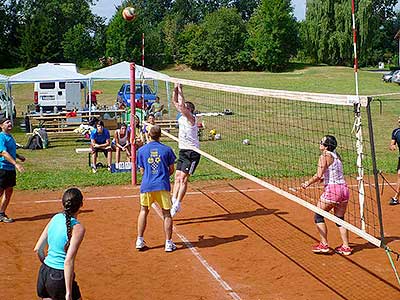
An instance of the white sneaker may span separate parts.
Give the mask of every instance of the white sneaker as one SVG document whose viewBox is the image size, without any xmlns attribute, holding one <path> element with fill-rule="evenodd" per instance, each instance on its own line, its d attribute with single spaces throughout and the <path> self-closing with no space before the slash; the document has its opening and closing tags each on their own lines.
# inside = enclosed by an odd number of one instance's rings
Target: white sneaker
<svg viewBox="0 0 400 300">
<path fill-rule="evenodd" d="M 136 242 L 136 249 L 141 250 L 143 250 L 146 246 L 145 241 L 142 239 L 137 239 Z"/>
<path fill-rule="evenodd" d="M 165 252 L 172 252 L 176 250 L 177 248 L 175 244 L 170 240 L 168 241 L 166 241 L 165 248 Z"/>
<path fill-rule="evenodd" d="M 181 211 L 181 206 L 180 202 L 176 201 L 178 202 L 175 202 L 172 206 L 171 210 L 170 211 L 171 217 L 174 217 L 174 215 L 177 215 L 175 214 Z"/>
</svg>

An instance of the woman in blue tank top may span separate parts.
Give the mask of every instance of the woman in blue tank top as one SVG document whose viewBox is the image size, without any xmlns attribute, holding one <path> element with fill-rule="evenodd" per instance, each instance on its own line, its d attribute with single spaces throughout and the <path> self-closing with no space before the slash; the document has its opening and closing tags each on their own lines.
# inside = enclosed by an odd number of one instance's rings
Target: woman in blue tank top
<svg viewBox="0 0 400 300">
<path fill-rule="evenodd" d="M 75 280 L 74 267 L 74 263 L 76 255 L 85 233 L 85 229 L 76 218 L 83 203 L 83 196 L 80 190 L 76 188 L 71 188 L 65 191 L 62 199 L 63 211 L 55 215 L 46 226 L 36 244 L 34 251 L 38 254 L 39 260 L 43 263 L 39 271 L 37 285 L 37 293 L 39 297 L 43 299 L 62 300 L 77 300 L 81 299 L 79 287 Z M 46 257 L 44 248 L 48 245 L 47 255 Z"/>
</svg>

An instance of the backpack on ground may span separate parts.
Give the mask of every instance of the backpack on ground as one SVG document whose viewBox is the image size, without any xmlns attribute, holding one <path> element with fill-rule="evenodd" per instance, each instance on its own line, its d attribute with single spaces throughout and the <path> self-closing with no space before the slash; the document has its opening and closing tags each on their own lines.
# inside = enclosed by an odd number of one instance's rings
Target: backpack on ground
<svg viewBox="0 0 400 300">
<path fill-rule="evenodd" d="M 49 143 L 48 136 L 47 132 L 43 129 L 35 128 L 37 129 L 34 129 L 32 134 L 29 138 L 25 147 L 23 148 L 28 149 L 34 150 L 41 149 L 45 149 L 48 147 Z"/>
<path fill-rule="evenodd" d="M 41 142 L 40 136 L 34 134 L 30 136 L 29 137 L 27 143 L 24 148 L 26 149 L 35 150 L 39 149 L 43 149 L 42 140 Z"/>
</svg>

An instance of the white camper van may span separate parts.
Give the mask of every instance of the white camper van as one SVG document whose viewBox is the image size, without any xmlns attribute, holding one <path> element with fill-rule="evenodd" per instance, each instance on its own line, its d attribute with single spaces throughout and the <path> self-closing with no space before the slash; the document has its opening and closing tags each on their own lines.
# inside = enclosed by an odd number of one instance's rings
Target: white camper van
<svg viewBox="0 0 400 300">
<path fill-rule="evenodd" d="M 59 81 L 60 82 L 55 81 L 53 82 L 36 82 L 34 85 L 34 102 L 36 110 L 37 111 L 41 110 L 46 111 L 53 111 L 55 107 L 59 110 L 67 108 L 80 108 L 81 93 L 81 89 L 83 86 L 79 83 L 74 83 Z M 76 64 L 70 63 L 53 63 L 70 71 L 77 72 Z M 73 101 L 67 101 L 68 95 L 73 95 L 74 99 Z M 76 95 L 79 95 L 79 99 L 76 99 Z"/>
</svg>

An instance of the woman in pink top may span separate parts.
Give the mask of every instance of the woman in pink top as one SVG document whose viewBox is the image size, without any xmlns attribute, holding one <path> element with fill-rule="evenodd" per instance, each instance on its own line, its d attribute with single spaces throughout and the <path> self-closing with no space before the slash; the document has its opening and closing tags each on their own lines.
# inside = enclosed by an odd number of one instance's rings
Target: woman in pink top
<svg viewBox="0 0 400 300">
<path fill-rule="evenodd" d="M 317 203 L 317 206 L 325 211 L 334 210 L 334 215 L 343 220 L 346 211 L 349 198 L 349 191 L 343 175 L 343 167 L 340 156 L 335 150 L 337 146 L 337 141 L 335 137 L 331 135 L 327 135 L 321 140 L 319 148 L 322 153 L 319 159 L 317 173 L 310 179 L 302 184 L 302 188 L 306 189 L 307 187 L 316 182 L 320 182 L 324 181 L 324 191 Z M 329 249 L 327 237 L 327 228 L 325 222 L 324 217 L 316 213 L 315 216 L 315 221 L 321 240 L 319 244 L 311 248 L 314 253 L 329 253 Z M 349 255 L 353 252 L 349 246 L 347 229 L 338 224 L 335 225 L 339 228 L 340 235 L 343 243 L 340 247 L 335 248 L 335 252 L 344 255 Z"/>
</svg>

